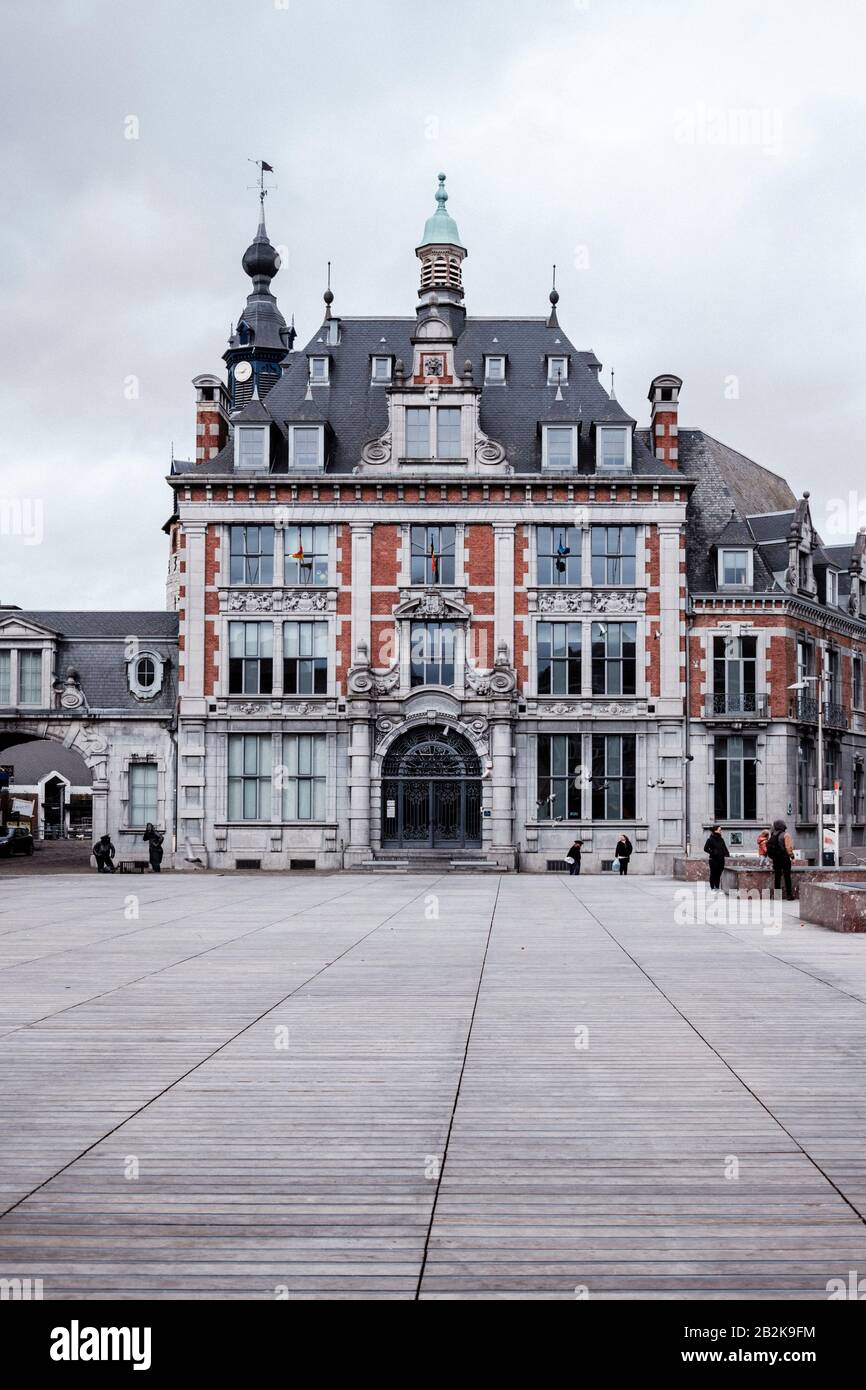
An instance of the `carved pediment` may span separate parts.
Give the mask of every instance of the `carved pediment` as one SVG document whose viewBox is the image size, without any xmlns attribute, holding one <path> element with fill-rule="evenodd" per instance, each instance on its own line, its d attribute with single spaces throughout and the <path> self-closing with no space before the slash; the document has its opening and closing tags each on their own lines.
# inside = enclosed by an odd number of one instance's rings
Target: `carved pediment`
<svg viewBox="0 0 866 1390">
<path fill-rule="evenodd" d="M 459 600 L 437 589 L 428 589 L 421 592 L 410 592 L 402 591 L 401 602 L 394 608 L 394 617 L 406 619 L 439 619 L 449 621 L 468 621 L 471 615 L 466 605 Z"/>
</svg>

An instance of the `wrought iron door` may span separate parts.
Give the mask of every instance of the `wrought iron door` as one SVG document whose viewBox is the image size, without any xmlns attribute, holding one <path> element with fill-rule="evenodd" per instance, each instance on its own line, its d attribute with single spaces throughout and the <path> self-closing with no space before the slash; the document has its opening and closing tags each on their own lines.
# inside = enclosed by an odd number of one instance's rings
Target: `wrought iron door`
<svg viewBox="0 0 866 1390">
<path fill-rule="evenodd" d="M 481 800 L 480 761 L 468 741 L 460 735 L 425 727 L 410 733 L 396 743 L 385 759 L 382 788 L 383 809 L 382 844 L 409 848 L 454 848 L 481 845 Z"/>
</svg>

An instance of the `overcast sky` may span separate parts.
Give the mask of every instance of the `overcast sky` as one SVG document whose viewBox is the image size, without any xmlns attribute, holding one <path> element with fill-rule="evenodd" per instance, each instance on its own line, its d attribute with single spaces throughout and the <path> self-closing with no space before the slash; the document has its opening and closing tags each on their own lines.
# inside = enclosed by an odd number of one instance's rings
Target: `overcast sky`
<svg viewBox="0 0 866 1390">
<path fill-rule="evenodd" d="M 858 0 L 453 0 L 413 6 L 390 0 L 113 0 L 4 1 L 2 76 L 2 428 L 0 440 L 0 601 L 35 608 L 163 607 L 169 458 L 195 450 L 192 376 L 222 368 L 221 353 L 250 286 L 239 261 L 257 222 L 252 157 L 264 157 L 277 171 L 267 208 L 270 236 L 285 254 L 274 288 L 286 318 L 294 311 L 301 344 L 320 323 L 326 260 L 332 259 L 336 313 L 412 314 L 418 273 L 414 253 L 442 168 L 469 259 L 464 274 L 469 313 L 526 315 L 546 313 L 551 263 L 557 262 L 561 324 L 577 347 L 595 349 L 628 411 L 646 424 L 648 383 L 661 370 L 683 376 L 681 423 L 698 425 L 813 493 L 816 520 L 829 542 L 855 530 L 864 481 L 866 217 L 866 128 L 863 83 L 866 7 Z"/>
</svg>

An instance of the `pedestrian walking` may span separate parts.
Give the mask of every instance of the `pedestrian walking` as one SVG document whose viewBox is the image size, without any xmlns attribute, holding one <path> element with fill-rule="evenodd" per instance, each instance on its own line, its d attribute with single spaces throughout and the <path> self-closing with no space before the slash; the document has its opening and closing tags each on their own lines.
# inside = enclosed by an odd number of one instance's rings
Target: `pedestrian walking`
<svg viewBox="0 0 866 1390">
<path fill-rule="evenodd" d="M 581 871 L 581 862 L 582 842 L 576 838 L 566 855 L 566 859 L 569 863 L 569 876 L 579 875 Z"/>
<path fill-rule="evenodd" d="M 709 884 L 711 891 L 719 891 L 721 886 L 721 877 L 726 858 L 730 857 L 728 848 L 722 835 L 720 826 L 714 825 L 703 849 L 708 856 L 709 868 Z"/>
<path fill-rule="evenodd" d="M 778 819 L 773 822 L 772 832 L 768 840 L 767 854 L 774 868 L 774 891 L 778 892 L 784 878 L 784 897 L 791 902 L 794 898 L 792 882 L 791 866 L 794 855 L 794 849 L 792 839 L 783 820 Z"/>
<path fill-rule="evenodd" d="M 164 835 L 155 828 L 152 823 L 147 823 L 142 839 L 149 844 L 149 858 L 151 870 L 156 873 L 161 872 L 161 865 L 163 857 L 163 845 Z"/>
<path fill-rule="evenodd" d="M 97 866 L 97 871 L 101 873 L 115 873 L 116 867 L 113 862 L 116 851 L 109 835 L 105 834 L 94 844 L 92 852 Z"/>
<path fill-rule="evenodd" d="M 615 859 L 618 864 L 620 874 L 625 875 L 628 873 L 629 863 L 633 850 L 633 846 L 628 836 L 623 832 L 619 837 L 615 850 Z"/>
</svg>

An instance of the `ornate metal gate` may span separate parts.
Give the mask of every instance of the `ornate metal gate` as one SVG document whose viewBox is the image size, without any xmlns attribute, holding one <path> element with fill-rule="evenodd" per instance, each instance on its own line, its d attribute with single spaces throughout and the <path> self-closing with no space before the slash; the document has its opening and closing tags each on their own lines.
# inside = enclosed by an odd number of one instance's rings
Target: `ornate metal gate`
<svg viewBox="0 0 866 1390">
<path fill-rule="evenodd" d="M 437 728 L 427 727 L 411 731 L 396 741 L 385 757 L 383 771 L 382 794 L 383 809 L 382 845 L 410 848 L 439 848 L 476 847 L 481 845 L 481 767 L 477 754 L 462 735 Z"/>
</svg>

